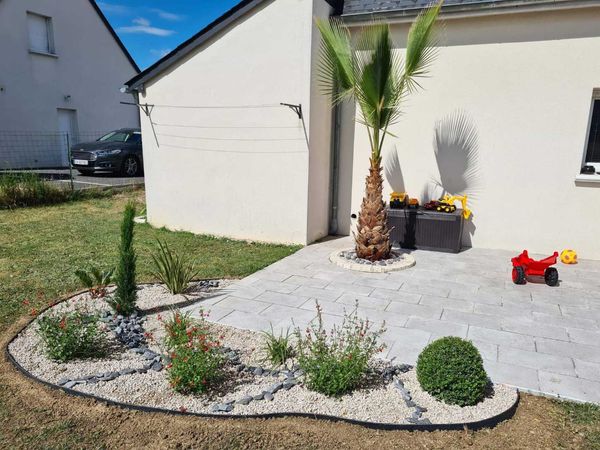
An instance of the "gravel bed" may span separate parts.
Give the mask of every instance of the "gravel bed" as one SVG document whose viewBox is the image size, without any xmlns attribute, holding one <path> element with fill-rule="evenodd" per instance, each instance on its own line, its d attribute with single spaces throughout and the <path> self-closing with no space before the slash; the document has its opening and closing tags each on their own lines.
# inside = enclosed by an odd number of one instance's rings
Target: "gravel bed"
<svg viewBox="0 0 600 450">
<path fill-rule="evenodd" d="M 77 384 L 73 389 L 118 402 L 199 413 L 214 413 L 218 410 L 243 415 L 296 412 L 337 416 L 357 420 L 400 424 L 413 423 L 409 419 L 417 414 L 418 423 L 460 423 L 477 421 L 502 413 L 514 404 L 517 394 L 514 389 L 496 384 L 489 396 L 477 406 L 462 408 L 441 403 L 422 390 L 417 382 L 415 370 L 406 366 L 404 370 L 394 372 L 394 366 L 389 362 L 375 362 L 369 385 L 339 398 L 332 398 L 310 391 L 302 385 L 302 371 L 256 374 L 253 369 L 238 372 L 241 367 L 229 362 L 224 384 L 206 395 L 184 395 L 174 392 L 169 384 L 167 370 L 126 374 L 113 381 L 100 381 L 93 384 Z M 24 368 L 39 378 L 56 384 L 67 378 L 81 378 L 96 373 L 141 368 L 149 362 L 141 355 L 126 348 L 115 339 L 112 331 L 106 325 L 105 332 L 113 349 L 109 357 L 102 359 L 56 363 L 46 358 L 37 331 L 37 325 L 34 321 L 9 346 L 9 351 Z M 263 334 L 212 323 L 211 330 L 220 337 L 223 345 L 238 352 L 241 366 L 261 367 L 265 365 L 262 350 Z M 160 284 L 140 287 L 139 296 L 142 305 L 147 309 L 181 302 L 183 296 L 171 296 Z M 164 337 L 164 330 L 159 316 L 166 318 L 170 312 L 146 314 L 143 324 L 144 330 L 154 337 L 148 341 L 148 348 L 159 354 L 164 354 L 161 343 Z M 100 312 L 109 310 L 105 300 L 92 300 L 85 294 L 53 307 L 57 309 L 72 309 L 77 304 L 83 304 Z M 215 288 L 200 288 L 191 294 L 199 299 Z M 381 375 L 391 368 L 393 373 L 385 378 Z M 246 404 L 242 401 L 244 397 L 255 397 Z M 293 382 L 289 387 L 284 385 L 290 376 Z"/>
<path fill-rule="evenodd" d="M 207 282 L 201 281 L 191 283 L 188 291 L 184 294 L 172 295 L 162 284 L 157 284 L 141 285 L 138 290 L 138 296 L 137 305 L 139 309 L 143 311 L 158 307 L 163 307 L 187 302 L 192 303 L 208 297 L 212 296 L 215 291 L 229 286 L 232 282 L 231 280 L 215 280 L 211 282 L 215 287 L 206 287 Z"/>
<path fill-rule="evenodd" d="M 428 419 L 433 423 L 466 423 L 481 420 L 488 417 L 492 417 L 505 411 L 513 405 L 517 398 L 517 394 L 516 390 L 505 385 L 493 385 L 493 391 L 484 400 L 475 406 L 459 407 L 461 406 L 451 405 L 438 401 L 428 393 L 421 388 L 416 376 L 416 370 L 412 370 L 399 376 L 411 393 L 414 402 L 420 406 L 428 410 L 423 413 L 423 417 Z"/>
</svg>

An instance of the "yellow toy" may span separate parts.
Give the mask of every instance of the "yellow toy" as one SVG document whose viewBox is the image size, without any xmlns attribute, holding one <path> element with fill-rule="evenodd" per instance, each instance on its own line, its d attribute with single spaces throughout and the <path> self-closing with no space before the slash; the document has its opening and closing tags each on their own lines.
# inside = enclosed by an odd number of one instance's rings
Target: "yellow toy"
<svg viewBox="0 0 600 450">
<path fill-rule="evenodd" d="M 574 250 L 570 249 L 566 249 L 561 252 L 560 258 L 563 264 L 577 264 L 578 260 L 577 259 L 577 254 Z"/>
<path fill-rule="evenodd" d="M 392 192 L 390 196 L 390 208 L 395 209 L 401 209 L 406 207 L 408 203 L 409 198 L 407 193 L 406 192 L 400 193 L 396 192 Z"/>
<path fill-rule="evenodd" d="M 460 201 L 462 205 L 463 213 L 463 217 L 468 220 L 471 215 L 471 210 L 467 206 L 467 195 L 453 195 L 453 196 L 446 194 L 440 200 L 436 210 L 440 212 L 444 212 L 451 213 L 456 211 L 455 201 Z"/>
</svg>

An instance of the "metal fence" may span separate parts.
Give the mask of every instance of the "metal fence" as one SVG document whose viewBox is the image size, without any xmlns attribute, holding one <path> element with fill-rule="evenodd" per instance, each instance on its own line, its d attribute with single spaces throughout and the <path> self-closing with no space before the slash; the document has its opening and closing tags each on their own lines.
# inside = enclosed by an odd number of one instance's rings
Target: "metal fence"
<svg viewBox="0 0 600 450">
<path fill-rule="evenodd" d="M 94 141 L 107 132 L 87 132 L 74 135 L 65 132 L 5 131 L 0 131 L 0 170 L 64 169 L 69 169 L 70 163 L 70 146 L 82 142 Z"/>
</svg>

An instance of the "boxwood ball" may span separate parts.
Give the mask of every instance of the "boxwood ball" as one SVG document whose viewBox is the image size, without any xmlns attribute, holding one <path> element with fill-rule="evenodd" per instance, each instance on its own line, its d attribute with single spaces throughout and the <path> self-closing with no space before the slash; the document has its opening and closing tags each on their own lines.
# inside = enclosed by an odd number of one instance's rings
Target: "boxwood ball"
<svg viewBox="0 0 600 450">
<path fill-rule="evenodd" d="M 463 406 L 475 405 L 483 400 L 489 380 L 483 365 L 483 361 L 477 348 L 470 342 L 457 337 L 444 337 L 429 344 L 419 355 L 417 365 L 417 377 L 420 384 L 423 389 L 437 399 L 449 404 Z"/>
</svg>

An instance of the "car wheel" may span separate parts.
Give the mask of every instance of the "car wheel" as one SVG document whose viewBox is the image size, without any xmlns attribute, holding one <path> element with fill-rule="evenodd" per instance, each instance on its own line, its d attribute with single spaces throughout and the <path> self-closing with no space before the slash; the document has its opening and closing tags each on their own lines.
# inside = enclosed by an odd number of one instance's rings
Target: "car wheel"
<svg viewBox="0 0 600 450">
<path fill-rule="evenodd" d="M 138 176 L 141 172 L 141 168 L 139 163 L 137 159 L 133 156 L 129 156 L 124 159 L 121 172 L 123 176 L 133 177 Z"/>
<path fill-rule="evenodd" d="M 78 169 L 78 171 L 81 175 L 85 176 L 89 176 L 93 174 L 95 172 L 92 170 L 86 170 Z"/>
<path fill-rule="evenodd" d="M 558 286 L 559 282 L 559 275 L 557 269 L 553 267 L 551 267 L 546 269 L 544 279 L 545 277 L 545 283 L 549 286 L 553 287 Z"/>
</svg>

